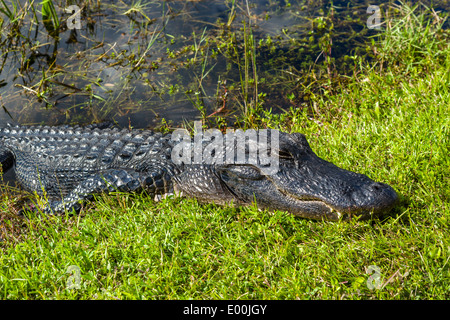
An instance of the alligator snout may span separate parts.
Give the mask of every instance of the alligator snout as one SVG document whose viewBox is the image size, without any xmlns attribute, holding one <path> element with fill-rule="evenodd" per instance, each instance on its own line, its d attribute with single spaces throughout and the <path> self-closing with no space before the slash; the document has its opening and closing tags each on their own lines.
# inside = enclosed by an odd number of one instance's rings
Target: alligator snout
<svg viewBox="0 0 450 320">
<path fill-rule="evenodd" d="M 361 186 L 351 194 L 351 199 L 345 199 L 344 201 L 336 203 L 334 209 L 344 215 L 345 217 L 350 218 L 356 215 L 361 216 L 361 218 L 368 218 L 372 215 L 378 215 L 381 213 L 389 211 L 393 207 L 394 207 L 398 200 L 398 195 L 392 187 L 383 183 L 372 181 L 365 186 Z"/>
</svg>

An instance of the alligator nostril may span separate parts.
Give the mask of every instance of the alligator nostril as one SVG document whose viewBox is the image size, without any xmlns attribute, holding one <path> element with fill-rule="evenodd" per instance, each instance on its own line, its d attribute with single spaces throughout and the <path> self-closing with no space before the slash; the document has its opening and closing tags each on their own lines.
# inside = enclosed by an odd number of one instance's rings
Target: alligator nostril
<svg viewBox="0 0 450 320">
<path fill-rule="evenodd" d="M 383 189 L 384 187 L 385 186 L 381 183 L 377 182 L 373 184 L 372 187 L 373 191 L 379 191 Z"/>
<path fill-rule="evenodd" d="M 375 194 L 375 196 L 383 198 L 386 202 L 389 202 L 389 204 L 395 203 L 397 201 L 398 197 L 395 191 L 388 185 L 383 183 L 377 182 L 373 184 L 372 183 L 371 188 Z"/>
</svg>

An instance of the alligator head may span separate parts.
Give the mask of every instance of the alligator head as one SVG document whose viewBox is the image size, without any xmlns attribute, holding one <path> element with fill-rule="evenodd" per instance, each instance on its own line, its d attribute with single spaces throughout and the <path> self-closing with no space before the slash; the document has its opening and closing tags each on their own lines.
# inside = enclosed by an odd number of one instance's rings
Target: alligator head
<svg viewBox="0 0 450 320">
<path fill-rule="evenodd" d="M 279 169 L 277 173 L 270 175 L 265 174 L 259 166 L 244 164 L 227 164 L 216 166 L 215 172 L 224 190 L 228 191 L 229 197 L 240 204 L 250 204 L 255 201 L 259 207 L 271 210 L 284 210 L 304 218 L 330 220 L 349 219 L 358 215 L 363 219 L 389 211 L 395 204 L 398 198 L 396 193 L 389 185 L 373 181 L 365 175 L 345 170 L 318 157 L 311 149 L 304 135 L 299 133 L 289 134 L 280 132 L 279 141 Z"/>
</svg>

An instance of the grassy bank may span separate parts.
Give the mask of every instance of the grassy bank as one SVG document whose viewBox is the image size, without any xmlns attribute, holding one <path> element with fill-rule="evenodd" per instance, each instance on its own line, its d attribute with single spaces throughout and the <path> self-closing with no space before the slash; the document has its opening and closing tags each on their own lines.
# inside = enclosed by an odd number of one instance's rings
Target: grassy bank
<svg viewBox="0 0 450 320">
<path fill-rule="evenodd" d="M 388 216 L 370 221 L 358 221 L 335 223 L 299 219 L 285 212 L 261 212 L 254 208 L 225 208 L 212 205 L 200 205 L 193 199 L 165 199 L 157 204 L 143 197 L 118 194 L 98 198 L 95 205 L 89 205 L 79 216 L 61 217 L 33 217 L 28 220 L 18 220 L 8 213 L 16 198 L 5 192 L 0 207 L 3 213 L 0 261 L 0 297 L 4 299 L 286 299 L 444 299 L 450 297 L 449 174 L 450 43 L 448 33 L 440 28 L 442 20 L 428 11 L 422 14 L 418 11 L 404 13 L 401 19 L 389 20 L 380 42 L 374 44 L 375 58 L 370 63 L 355 56 L 355 70 L 352 76 L 312 94 L 307 109 L 292 107 L 280 116 L 268 112 L 259 120 L 265 126 L 304 133 L 317 154 L 341 167 L 366 174 L 375 180 L 388 183 L 396 189 L 401 198 L 400 204 Z M 67 289 L 72 283 L 77 288 Z"/>
</svg>

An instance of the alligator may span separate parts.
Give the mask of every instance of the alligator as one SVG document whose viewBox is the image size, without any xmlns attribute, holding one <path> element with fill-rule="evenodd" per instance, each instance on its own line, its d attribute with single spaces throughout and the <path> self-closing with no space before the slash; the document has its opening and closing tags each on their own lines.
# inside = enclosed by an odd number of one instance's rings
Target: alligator
<svg viewBox="0 0 450 320">
<path fill-rule="evenodd" d="M 43 207 L 34 207 L 30 210 L 51 214 L 71 213 L 80 211 L 84 202 L 92 201 L 96 195 L 106 192 L 144 192 L 153 198 L 169 194 L 175 194 L 197 198 L 199 202 L 212 202 L 220 205 L 230 203 L 239 206 L 256 205 L 259 209 L 271 211 L 282 210 L 304 218 L 336 221 L 354 218 L 365 219 L 388 212 L 397 202 L 398 197 L 393 188 L 386 184 L 375 182 L 365 175 L 345 170 L 319 157 L 313 152 L 304 135 L 299 133 L 277 132 L 278 140 L 275 153 L 278 157 L 278 171 L 266 174 L 258 163 L 228 162 L 189 163 L 189 161 L 175 161 L 173 151 L 178 142 L 172 135 L 147 130 L 70 126 L 25 126 L 8 124 L 0 129 L 0 160 L 4 172 L 14 167 L 17 180 L 24 189 L 48 198 L 48 203 Z M 251 143 L 258 143 L 249 138 L 243 151 L 248 155 Z M 227 147 L 238 148 L 234 142 Z"/>
</svg>

